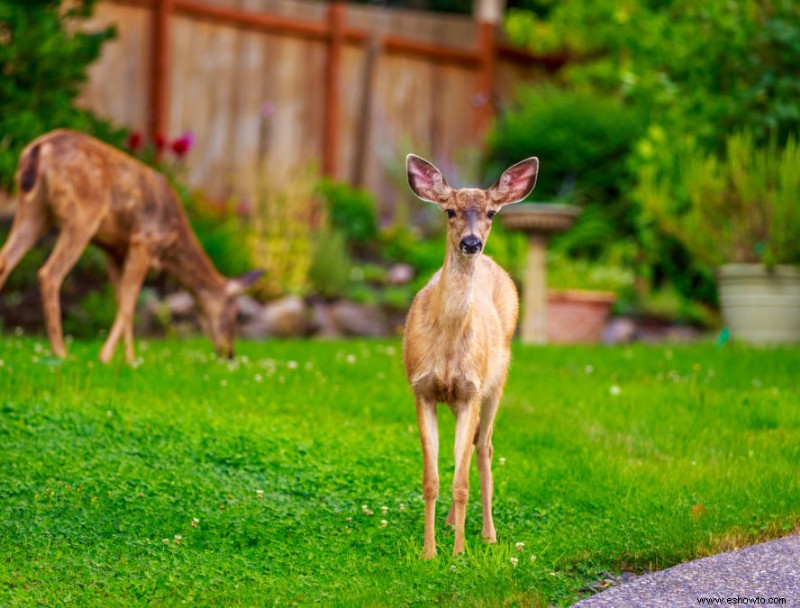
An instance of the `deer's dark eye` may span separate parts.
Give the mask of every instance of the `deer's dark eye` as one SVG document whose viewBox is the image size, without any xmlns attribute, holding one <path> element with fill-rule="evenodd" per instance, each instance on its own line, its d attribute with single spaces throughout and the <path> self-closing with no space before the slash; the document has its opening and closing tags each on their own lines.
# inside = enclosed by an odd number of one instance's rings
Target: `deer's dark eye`
<svg viewBox="0 0 800 608">
<path fill-rule="evenodd" d="M 450 218 L 451 219 L 456 217 L 456 213 L 455 211 L 451 209 L 447 209 L 446 211 L 448 218 Z"/>
<path fill-rule="evenodd" d="M 487 216 L 490 220 L 491 219 L 495 216 L 496 212 L 497 211 L 491 210 L 489 212 L 488 210 Z"/>
</svg>

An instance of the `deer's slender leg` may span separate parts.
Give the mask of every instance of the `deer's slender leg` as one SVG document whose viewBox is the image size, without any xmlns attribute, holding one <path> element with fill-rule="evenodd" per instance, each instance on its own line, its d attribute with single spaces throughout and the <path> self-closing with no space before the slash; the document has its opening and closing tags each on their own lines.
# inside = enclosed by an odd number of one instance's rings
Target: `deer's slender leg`
<svg viewBox="0 0 800 608">
<path fill-rule="evenodd" d="M 122 267 L 119 259 L 115 256 L 106 252 L 105 257 L 107 270 L 113 289 L 118 309 L 120 304 L 120 286 L 122 278 Z M 133 335 L 133 318 L 132 316 L 129 324 L 125 327 L 124 334 L 125 357 L 128 363 L 132 363 L 135 357 Z"/>
<path fill-rule="evenodd" d="M 476 444 L 477 452 L 477 463 L 480 475 L 483 520 L 482 529 L 482 537 L 489 542 L 496 542 L 496 532 L 493 522 L 492 510 L 493 490 L 493 477 L 491 467 L 493 452 L 492 438 L 494 421 L 502 394 L 503 381 L 492 395 L 487 397 L 483 402 L 481 411 Z"/>
<path fill-rule="evenodd" d="M 37 202 L 32 200 L 25 200 L 21 195 L 18 200 L 18 209 L 9 236 L 0 253 L 0 287 L 1 289 L 10 274 L 24 256 L 44 234 L 48 227 L 48 223 L 45 211 L 39 207 Z"/>
<path fill-rule="evenodd" d="M 423 493 L 425 505 L 424 541 L 423 550 L 423 559 L 430 559 L 436 556 L 435 535 L 435 510 L 439 489 L 438 464 L 438 452 L 439 446 L 438 429 L 436 413 L 436 402 L 417 395 L 416 406 L 418 424 L 423 454 Z"/>
<path fill-rule="evenodd" d="M 80 257 L 90 242 L 96 230 L 96 225 L 75 223 L 63 225 L 52 253 L 37 274 L 40 286 L 47 329 L 52 351 L 54 355 L 62 358 L 66 356 L 62 330 L 60 298 L 60 289 L 64 279 Z"/>
<path fill-rule="evenodd" d="M 143 282 L 153 262 L 153 255 L 146 243 L 131 238 L 131 242 L 120 282 L 117 315 L 108 337 L 100 353 L 100 359 L 103 363 L 107 363 L 112 359 L 117 343 L 124 333 L 132 324 L 136 301 Z"/>
<path fill-rule="evenodd" d="M 454 446 L 455 466 L 453 485 L 453 510 L 455 530 L 455 537 L 453 555 L 458 555 L 464 551 L 464 535 L 466 512 L 466 505 L 469 493 L 469 470 L 474 444 L 474 438 L 479 419 L 479 403 L 471 401 L 461 403 L 455 408 L 456 418 L 455 447 Z"/>
</svg>

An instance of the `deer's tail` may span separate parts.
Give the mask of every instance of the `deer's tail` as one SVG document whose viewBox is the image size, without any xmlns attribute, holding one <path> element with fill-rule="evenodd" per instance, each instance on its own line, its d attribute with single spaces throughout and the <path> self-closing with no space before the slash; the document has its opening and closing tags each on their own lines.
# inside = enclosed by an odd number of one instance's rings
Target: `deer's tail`
<svg viewBox="0 0 800 608">
<path fill-rule="evenodd" d="M 30 192 L 36 185 L 39 174 L 39 161 L 41 144 L 37 143 L 32 147 L 24 152 L 20 159 L 17 178 L 19 188 L 21 193 L 26 194 Z"/>
</svg>

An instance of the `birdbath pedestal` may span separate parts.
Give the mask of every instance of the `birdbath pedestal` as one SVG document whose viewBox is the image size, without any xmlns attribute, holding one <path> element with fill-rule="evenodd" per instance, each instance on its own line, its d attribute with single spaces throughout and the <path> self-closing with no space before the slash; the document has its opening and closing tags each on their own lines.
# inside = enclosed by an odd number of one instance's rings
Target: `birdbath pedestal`
<svg viewBox="0 0 800 608">
<path fill-rule="evenodd" d="M 543 344 L 547 342 L 546 248 L 550 236 L 568 230 L 574 223 L 581 211 L 579 207 L 560 204 L 523 203 L 503 209 L 500 216 L 504 226 L 509 229 L 525 232 L 528 239 L 528 249 L 525 273 L 523 298 L 524 312 L 521 329 L 521 339 L 523 343 Z"/>
</svg>

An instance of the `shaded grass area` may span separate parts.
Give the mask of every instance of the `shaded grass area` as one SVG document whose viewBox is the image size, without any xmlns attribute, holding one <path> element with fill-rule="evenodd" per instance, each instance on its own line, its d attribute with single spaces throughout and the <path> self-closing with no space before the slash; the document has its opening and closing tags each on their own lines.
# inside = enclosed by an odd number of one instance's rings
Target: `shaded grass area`
<svg viewBox="0 0 800 608">
<path fill-rule="evenodd" d="M 569 605 L 603 571 L 658 569 L 721 549 L 789 533 L 800 523 L 800 406 L 800 349 L 750 349 L 738 346 L 515 348 L 513 367 L 495 431 L 495 517 L 499 543 L 482 545 L 478 475 L 472 471 L 466 555 L 452 559 L 452 534 L 444 528 L 452 476 L 453 416 L 440 410 L 442 498 L 438 506 L 439 558 L 420 562 L 422 534 L 421 459 L 412 402 L 402 371 L 399 342 L 291 342 L 241 343 L 236 361 L 215 361 L 206 342 L 141 341 L 137 367 L 95 364 L 99 343 L 73 343 L 66 364 L 49 358 L 43 341 L 5 337 L 0 348 L 0 605 L 274 605 Z"/>
</svg>

